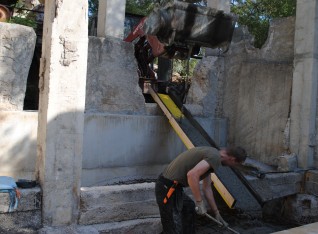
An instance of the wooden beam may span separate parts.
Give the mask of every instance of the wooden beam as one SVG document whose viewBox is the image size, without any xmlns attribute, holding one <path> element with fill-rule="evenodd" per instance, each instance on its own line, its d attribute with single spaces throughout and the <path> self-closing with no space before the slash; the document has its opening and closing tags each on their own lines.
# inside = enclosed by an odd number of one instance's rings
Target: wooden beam
<svg viewBox="0 0 318 234">
<path fill-rule="evenodd" d="M 194 145 L 179 125 L 175 118 L 183 118 L 184 116 L 181 111 L 174 103 L 170 98 L 168 95 L 159 94 L 159 95 L 154 91 L 150 85 L 149 84 L 148 89 L 148 90 L 152 97 L 156 102 L 162 110 L 168 119 L 173 128 L 187 148 L 188 149 L 194 148 L 195 146 Z M 227 189 L 222 183 L 215 173 L 211 173 L 211 179 L 213 183 L 214 186 L 223 199 L 230 208 L 233 208 L 236 202 L 235 198 L 233 197 Z"/>
</svg>

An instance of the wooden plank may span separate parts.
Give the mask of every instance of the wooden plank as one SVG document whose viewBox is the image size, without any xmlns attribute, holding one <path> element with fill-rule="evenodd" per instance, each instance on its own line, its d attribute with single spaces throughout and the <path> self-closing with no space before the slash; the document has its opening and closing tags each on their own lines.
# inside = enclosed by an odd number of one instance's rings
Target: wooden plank
<svg viewBox="0 0 318 234">
<path fill-rule="evenodd" d="M 159 97 L 149 85 L 149 92 L 153 98 L 157 103 L 160 107 L 168 119 L 173 128 L 180 138 L 187 148 L 188 149 L 193 148 L 194 146 L 192 142 L 190 140 L 186 135 L 179 125 L 170 112 L 167 108 L 163 103 Z"/>
<path fill-rule="evenodd" d="M 162 110 L 168 119 L 173 128 L 176 132 L 187 148 L 188 149 L 194 148 L 195 147 L 191 141 L 179 125 L 167 107 L 168 106 L 169 107 L 173 108 L 173 111 L 175 116 L 184 117 L 181 111 L 174 103 L 172 100 L 165 95 L 160 94 L 160 96 L 152 89 L 150 85 L 149 85 L 148 89 L 150 94 Z M 228 206 L 231 208 L 233 208 L 236 202 L 235 198 L 233 197 L 227 189 L 222 183 L 216 175 L 215 173 L 211 173 L 211 178 L 214 186 Z M 165 100 L 165 103 L 167 103 L 167 106 L 163 103 L 162 96 Z"/>
<path fill-rule="evenodd" d="M 211 173 L 211 179 L 213 183 L 214 186 L 223 199 L 225 201 L 229 208 L 233 208 L 236 202 L 235 198 L 234 198 L 222 183 L 215 173 Z"/>
<path fill-rule="evenodd" d="M 174 117 L 174 118 L 179 119 L 184 118 L 184 116 L 182 112 L 169 96 L 170 95 L 164 94 L 158 94 L 158 95 L 161 100 L 165 105 L 170 112 Z"/>
</svg>

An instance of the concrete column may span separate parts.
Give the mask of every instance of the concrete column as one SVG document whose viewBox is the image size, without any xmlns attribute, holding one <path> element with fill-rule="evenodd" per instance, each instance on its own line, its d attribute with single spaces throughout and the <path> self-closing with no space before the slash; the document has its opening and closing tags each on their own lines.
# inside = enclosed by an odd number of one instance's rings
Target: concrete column
<svg viewBox="0 0 318 234">
<path fill-rule="evenodd" d="M 126 0 L 99 0 L 98 18 L 97 31 L 97 36 L 100 37 L 110 36 L 118 38 L 123 39 L 124 33 L 125 8 L 126 4 Z"/>
<path fill-rule="evenodd" d="M 291 151 L 298 155 L 298 166 L 302 168 L 312 167 L 314 162 L 314 149 L 316 142 L 316 122 L 317 100 L 318 58 L 318 2 L 315 0 L 298 0 L 297 3 L 294 54 L 295 52 L 292 94 L 291 107 L 290 147 Z"/>
<path fill-rule="evenodd" d="M 82 170 L 82 149 L 84 122 L 85 94 L 86 84 L 88 37 L 88 0 L 51 0 L 46 2 L 43 32 L 43 40 L 39 87 L 40 91 L 38 128 L 37 177 L 40 183 L 43 195 L 42 208 L 42 221 L 44 226 L 63 226 L 76 223 L 79 211 L 81 170 Z"/>
<path fill-rule="evenodd" d="M 227 13 L 231 12 L 230 11 L 230 0 L 207 0 L 207 6 L 213 8 L 220 10 L 222 10 Z"/>
</svg>

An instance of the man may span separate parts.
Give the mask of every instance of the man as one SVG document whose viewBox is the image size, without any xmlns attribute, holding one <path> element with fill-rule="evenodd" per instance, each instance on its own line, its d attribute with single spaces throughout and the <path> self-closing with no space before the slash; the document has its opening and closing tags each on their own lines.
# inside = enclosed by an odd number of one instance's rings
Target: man
<svg viewBox="0 0 318 234">
<path fill-rule="evenodd" d="M 200 181 L 203 180 L 202 187 L 203 194 L 207 201 L 216 219 L 225 226 L 228 226 L 221 216 L 215 201 L 212 190 L 210 173 L 214 172 L 219 166 L 235 166 L 245 161 L 246 157 L 246 151 L 240 147 L 231 147 L 219 150 L 215 148 L 202 146 L 190 149 L 180 154 L 172 161 L 158 178 L 155 185 L 156 200 L 160 211 L 161 221 L 163 228 L 163 233 L 167 234 L 176 233 L 176 234 L 187 233 L 194 234 L 195 230 L 194 224 L 195 212 L 200 215 L 203 215 L 207 212 L 200 189 Z M 183 187 L 190 187 L 195 202 L 183 192 Z"/>
</svg>

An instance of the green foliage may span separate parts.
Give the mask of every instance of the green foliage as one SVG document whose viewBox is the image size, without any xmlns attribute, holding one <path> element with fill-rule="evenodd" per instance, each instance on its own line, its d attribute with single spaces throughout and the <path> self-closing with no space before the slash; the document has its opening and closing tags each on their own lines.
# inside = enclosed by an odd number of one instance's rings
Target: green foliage
<svg viewBox="0 0 318 234">
<path fill-rule="evenodd" d="M 12 16 L 8 22 L 9 23 L 13 23 L 22 25 L 31 27 L 35 29 L 37 26 L 36 21 L 34 19 L 26 18 L 15 16 L 13 18 Z"/>
<path fill-rule="evenodd" d="M 155 1 L 151 0 L 127 0 L 126 3 L 126 12 L 129 13 L 138 15 L 147 16 L 153 9 L 155 5 Z"/>
<path fill-rule="evenodd" d="M 36 20 L 35 19 L 35 15 L 34 13 L 27 10 L 26 11 L 27 7 L 24 1 L 18 0 L 20 1 L 12 1 L 12 3 L 10 6 L 14 8 L 15 12 L 14 14 L 15 16 L 9 18 L 8 23 L 11 23 L 18 24 L 34 28 L 34 30 L 37 26 Z"/>
<path fill-rule="evenodd" d="M 97 15 L 98 9 L 98 5 L 99 1 L 97 0 L 88 0 L 88 5 L 89 9 L 88 13 L 89 17 L 95 17 Z"/>
<path fill-rule="evenodd" d="M 269 25 L 271 19 L 292 16 L 296 14 L 296 6 L 297 0 L 232 0 L 231 11 L 239 16 L 238 25 L 246 25 L 251 33 L 255 38 L 255 47 L 260 48 L 265 42 L 267 38 Z"/>
<path fill-rule="evenodd" d="M 173 62 L 173 72 L 177 72 L 178 73 L 182 76 L 187 76 L 187 75 L 191 77 L 193 75 L 193 71 L 195 67 L 198 62 L 198 60 L 196 59 L 190 58 L 189 63 L 188 65 L 188 60 L 184 60 L 174 59 Z"/>
</svg>

